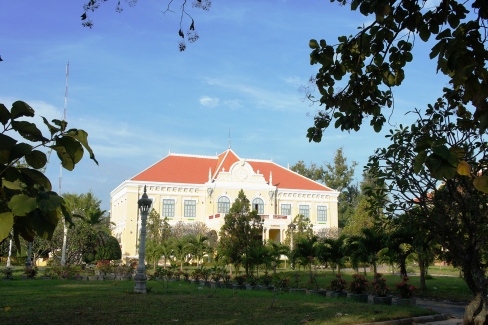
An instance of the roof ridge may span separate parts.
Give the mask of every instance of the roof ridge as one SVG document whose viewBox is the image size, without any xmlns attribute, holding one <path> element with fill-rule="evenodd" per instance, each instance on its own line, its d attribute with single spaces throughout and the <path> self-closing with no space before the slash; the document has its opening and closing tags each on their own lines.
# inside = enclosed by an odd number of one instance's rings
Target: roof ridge
<svg viewBox="0 0 488 325">
<path fill-rule="evenodd" d="M 171 153 L 167 156 L 176 156 L 191 157 L 202 158 L 206 158 L 217 159 L 215 158 L 219 156 L 217 156 L 199 155 L 191 154 L 173 153 Z"/>
<path fill-rule="evenodd" d="M 272 160 L 258 159 L 248 159 L 246 158 L 243 160 L 248 161 L 260 162 L 273 163 L 273 161 Z"/>
<path fill-rule="evenodd" d="M 336 191 L 336 190 L 324 184 L 317 181 L 311 179 L 298 173 L 294 171 L 289 168 L 287 168 L 276 163 L 271 161 L 271 164 L 297 175 L 307 180 L 317 184 L 328 189 L 332 191 Z"/>
</svg>

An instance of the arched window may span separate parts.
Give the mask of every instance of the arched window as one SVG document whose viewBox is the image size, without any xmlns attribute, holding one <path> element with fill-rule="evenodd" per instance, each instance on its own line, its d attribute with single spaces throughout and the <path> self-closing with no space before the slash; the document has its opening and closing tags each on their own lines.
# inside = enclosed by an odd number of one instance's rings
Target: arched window
<svg viewBox="0 0 488 325">
<path fill-rule="evenodd" d="M 218 199 L 218 213 L 228 213 L 230 208 L 230 201 L 228 197 L 222 196 Z"/>
<path fill-rule="evenodd" d="M 255 198 L 252 202 L 252 210 L 257 210 L 258 212 L 258 214 L 264 214 L 264 201 L 260 198 Z"/>
</svg>

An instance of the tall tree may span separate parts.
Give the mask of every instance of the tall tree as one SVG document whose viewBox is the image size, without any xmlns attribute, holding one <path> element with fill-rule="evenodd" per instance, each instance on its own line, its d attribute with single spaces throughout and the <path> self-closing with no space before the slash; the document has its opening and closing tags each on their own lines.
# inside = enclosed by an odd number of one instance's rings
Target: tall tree
<svg viewBox="0 0 488 325">
<path fill-rule="evenodd" d="M 350 186 L 354 176 L 354 168 L 358 165 L 354 160 L 350 166 L 347 163 L 347 159 L 344 155 L 342 147 L 336 150 L 333 164 L 329 163 L 325 163 L 324 178 L 324 184 L 340 192 L 338 200 L 338 209 L 339 227 L 344 228 L 347 224 L 348 220 L 350 217 L 350 204 L 352 203 L 357 192 L 357 188 Z"/>
<path fill-rule="evenodd" d="M 410 212 L 410 216 L 416 227 L 428 231 L 436 242 L 449 251 L 454 265 L 462 269 L 465 281 L 475 297 L 466 310 L 465 323 L 474 323 L 475 316 L 483 322 L 486 318 L 486 303 L 488 291 L 487 265 L 484 257 L 487 253 L 488 239 L 488 195 L 478 190 L 475 183 L 487 176 L 488 168 L 486 157 L 488 145 L 483 136 L 468 126 L 472 122 L 470 113 L 440 100 L 435 106 L 428 108 L 424 114 L 417 112 L 417 122 L 410 127 L 401 126 L 396 130 L 391 132 L 389 148 L 378 148 L 368 163 L 369 171 L 377 178 L 379 186 L 371 192 L 370 206 L 373 211 L 386 207 L 385 213 L 393 220 L 398 214 Z M 418 155 L 420 145 L 424 145 L 425 153 Z M 463 124 L 464 119 L 468 124 Z"/>
<path fill-rule="evenodd" d="M 252 259 L 246 258 L 250 250 L 258 246 L 262 246 L 262 221 L 256 210 L 250 210 L 250 203 L 242 189 L 241 189 L 235 201 L 232 205 L 229 211 L 225 216 L 225 222 L 220 231 L 220 251 L 222 255 L 226 256 L 229 261 L 237 267 L 243 262 L 245 267 L 246 275 L 249 275 Z"/>
<path fill-rule="evenodd" d="M 290 167 L 290 171 L 291 170 L 299 174 L 315 181 L 323 181 L 324 175 L 324 168 L 321 166 L 317 166 L 317 164 L 312 162 L 309 166 L 306 165 L 303 160 L 299 160 L 297 163 Z"/>
</svg>

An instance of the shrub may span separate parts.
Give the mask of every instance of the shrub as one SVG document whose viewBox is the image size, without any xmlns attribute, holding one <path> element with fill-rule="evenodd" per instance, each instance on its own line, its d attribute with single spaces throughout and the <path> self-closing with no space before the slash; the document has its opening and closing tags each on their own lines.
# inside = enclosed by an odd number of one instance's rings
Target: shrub
<svg viewBox="0 0 488 325">
<path fill-rule="evenodd" d="M 382 277 L 382 274 L 378 273 L 375 276 L 375 280 L 372 282 L 374 294 L 379 297 L 386 297 L 389 292 L 390 294 L 391 289 L 390 288 L 386 283 L 386 279 Z"/>
<path fill-rule="evenodd" d="M 340 274 L 336 274 L 336 278 L 331 281 L 330 282 L 330 289 L 336 292 L 341 292 L 346 288 L 347 282 L 343 279 L 342 278 Z"/>
<path fill-rule="evenodd" d="M 353 274 L 353 280 L 350 282 L 349 287 L 351 292 L 357 294 L 363 294 L 368 286 L 368 281 L 364 276 L 357 274 Z"/>
<path fill-rule="evenodd" d="M 238 285 L 243 285 L 246 281 L 246 275 L 239 275 L 235 276 L 235 281 L 236 281 Z"/>
<path fill-rule="evenodd" d="M 417 287 L 412 285 L 408 284 L 408 280 L 409 280 L 408 276 L 404 276 L 403 278 L 402 276 L 402 281 L 403 282 L 396 284 L 396 288 L 402 298 L 408 298 L 412 297 L 415 292 L 417 291 Z"/>
</svg>

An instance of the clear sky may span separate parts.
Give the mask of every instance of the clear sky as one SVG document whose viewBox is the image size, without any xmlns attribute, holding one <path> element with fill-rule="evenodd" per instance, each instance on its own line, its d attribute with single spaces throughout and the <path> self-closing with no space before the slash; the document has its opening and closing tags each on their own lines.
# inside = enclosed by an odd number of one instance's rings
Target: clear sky
<svg viewBox="0 0 488 325">
<path fill-rule="evenodd" d="M 205 155 L 214 155 L 227 149 L 230 135 L 232 148 L 240 158 L 270 159 L 283 166 L 292 165 L 299 160 L 318 163 L 332 162 L 335 150 L 342 146 L 349 162 L 357 161 L 356 179 L 360 181 L 362 169 L 375 148 L 389 145 L 383 136 L 398 123 L 409 124 L 412 118 L 403 114 L 416 107 L 423 108 L 439 96 L 445 79 L 435 73 L 435 63 L 428 59 L 430 45 L 417 40 L 415 44 L 414 62 L 406 68 L 406 79 L 401 88 L 395 91 L 395 110 L 383 131 L 377 135 L 367 124 L 358 133 L 345 133 L 332 127 L 326 131 L 321 143 L 309 143 L 305 133 L 313 124 L 313 117 L 319 106 L 311 106 L 299 90 L 320 67 L 309 65 L 309 40 L 325 38 L 329 44 L 336 44 L 338 36 L 357 33 L 357 27 L 372 20 L 328 0 L 214 0 L 209 12 L 189 8 L 200 38 L 183 52 L 178 51 L 179 0 L 175 0 L 172 8 L 176 12 L 163 14 L 168 0 L 140 0 L 134 8 L 121 1 L 125 11 L 116 14 L 114 0 L 103 3 L 99 10 L 91 14 L 94 24 L 92 29 L 82 27 L 80 18 L 85 0 L 1 1 L 0 6 L 0 55 L 4 61 L 0 63 L 0 102 L 8 107 L 14 100 L 24 100 L 49 120 L 63 117 L 66 63 L 70 63 L 67 117 L 69 126 L 87 130 L 90 144 L 100 165 L 93 163 L 86 155 L 73 172 L 63 171 L 62 192 L 82 193 L 91 189 L 103 202 L 102 208 L 109 210 L 110 192 L 121 183 L 166 156 L 168 152 Z M 59 163 L 54 154 L 46 172 L 57 191 L 59 174 Z M 185 30 L 190 26 L 187 18 L 183 24 Z"/>
</svg>

